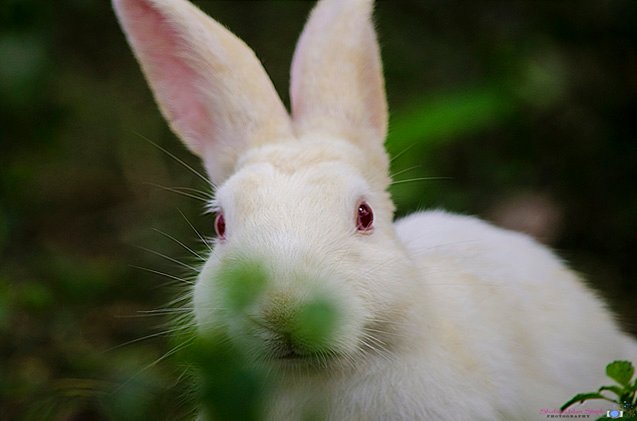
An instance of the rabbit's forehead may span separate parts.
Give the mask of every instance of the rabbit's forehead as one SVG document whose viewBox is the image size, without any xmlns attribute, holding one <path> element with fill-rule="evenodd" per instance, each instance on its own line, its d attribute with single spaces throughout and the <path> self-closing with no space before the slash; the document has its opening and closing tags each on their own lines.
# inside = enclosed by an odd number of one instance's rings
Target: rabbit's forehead
<svg viewBox="0 0 637 421">
<path fill-rule="evenodd" d="M 237 169 L 260 163 L 267 163 L 280 172 L 290 174 L 305 172 L 326 163 L 339 162 L 360 169 L 365 165 L 364 154 L 358 147 L 344 140 L 322 136 L 307 137 L 286 142 L 274 143 L 264 146 L 251 149 L 238 160 Z"/>
<path fill-rule="evenodd" d="M 217 201 L 227 212 L 243 217 L 255 214 L 266 214 L 270 212 L 283 212 L 291 218 L 298 214 L 305 217 L 315 213 L 324 213 L 327 209 L 352 207 L 352 202 L 369 192 L 369 188 L 363 178 L 349 165 L 336 161 L 319 162 L 304 169 L 289 173 L 267 162 L 255 163 L 245 166 L 228 180 L 217 192 Z"/>
</svg>

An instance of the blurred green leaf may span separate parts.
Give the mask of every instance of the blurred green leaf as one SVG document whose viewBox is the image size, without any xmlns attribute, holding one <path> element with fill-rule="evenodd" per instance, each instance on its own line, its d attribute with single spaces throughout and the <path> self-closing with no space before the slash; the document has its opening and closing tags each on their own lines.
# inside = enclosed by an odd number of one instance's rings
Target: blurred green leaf
<svg viewBox="0 0 637 421">
<path fill-rule="evenodd" d="M 290 328 L 291 333 L 295 341 L 302 345 L 302 348 L 310 352 L 319 352 L 329 347 L 332 343 L 334 331 L 340 319 L 340 313 L 333 300 L 323 297 L 318 297 L 301 306 L 298 312 L 292 320 L 293 324 Z"/>
<path fill-rule="evenodd" d="M 631 362 L 627 361 L 615 361 L 606 366 L 606 374 L 611 378 L 616 381 L 623 386 L 627 386 L 632 378 L 634 374 L 634 368 Z"/>
<path fill-rule="evenodd" d="M 508 116 L 514 105 L 511 95 L 499 84 L 494 86 L 466 88 L 459 91 L 442 93 L 436 96 L 428 96 L 406 109 L 396 113 L 391 122 L 387 144 L 390 151 L 397 154 L 418 143 L 418 149 L 425 154 L 427 149 L 447 139 L 467 133 L 478 131 Z"/>
<path fill-rule="evenodd" d="M 194 366 L 196 375 L 198 401 L 202 407 L 207 420 L 249 421 L 262 419 L 264 399 L 268 389 L 264 373 L 247 358 L 244 350 L 233 345 L 233 341 L 221 334 L 203 337 L 198 336 L 183 354 L 186 361 Z"/>
<path fill-rule="evenodd" d="M 563 411 L 569 407 L 576 403 L 582 403 L 587 400 L 596 399 L 601 399 L 609 401 L 614 402 L 613 400 L 609 399 L 601 394 L 596 392 L 592 392 L 590 393 L 586 393 L 578 394 L 564 404 L 560 409 L 560 411 Z"/>
<path fill-rule="evenodd" d="M 226 307 L 236 312 L 242 311 L 247 307 L 255 302 L 264 290 L 268 282 L 267 274 L 263 265 L 258 261 L 239 259 L 241 260 L 229 260 L 220 270 L 217 276 L 217 282 L 224 293 L 226 301 Z"/>
<path fill-rule="evenodd" d="M 41 40 L 30 34 L 4 34 L 0 33 L 0 70 L 0 101 L 19 107 L 24 107 L 32 98 L 39 86 L 38 81 L 46 67 L 46 61 L 47 57 Z"/>
<path fill-rule="evenodd" d="M 20 304 L 25 310 L 35 312 L 41 312 L 50 308 L 54 303 L 53 294 L 48 286 L 40 283 L 30 282 L 18 284 L 20 296 L 19 295 Z"/>
<path fill-rule="evenodd" d="M 621 388 L 617 386 L 603 386 L 598 389 L 599 392 L 606 391 L 610 391 L 612 392 L 619 397 L 621 397 L 624 392 L 625 391 Z"/>
</svg>

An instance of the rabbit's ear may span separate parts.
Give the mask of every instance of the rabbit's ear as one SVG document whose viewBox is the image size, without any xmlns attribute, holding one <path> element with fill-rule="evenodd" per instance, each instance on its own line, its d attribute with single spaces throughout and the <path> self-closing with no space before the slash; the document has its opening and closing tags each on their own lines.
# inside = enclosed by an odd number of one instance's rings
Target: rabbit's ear
<svg viewBox="0 0 637 421">
<path fill-rule="evenodd" d="M 247 148 L 278 140 L 293 137 L 290 118 L 265 71 L 251 49 L 221 25 L 185 0 L 113 0 L 114 8 L 130 44 L 140 64 L 163 114 L 173 130 L 191 150 L 203 159 L 213 183 L 219 183 L 229 176 L 239 155 Z"/>
<path fill-rule="evenodd" d="M 382 146 L 387 130 L 387 108 L 379 49 L 372 21 L 373 0 L 321 0 L 314 9 L 305 27 L 297 45 L 292 65 L 291 84 L 291 97 L 293 121 L 299 134 L 312 131 L 325 132 L 350 139 L 367 147 L 370 141 Z"/>
</svg>

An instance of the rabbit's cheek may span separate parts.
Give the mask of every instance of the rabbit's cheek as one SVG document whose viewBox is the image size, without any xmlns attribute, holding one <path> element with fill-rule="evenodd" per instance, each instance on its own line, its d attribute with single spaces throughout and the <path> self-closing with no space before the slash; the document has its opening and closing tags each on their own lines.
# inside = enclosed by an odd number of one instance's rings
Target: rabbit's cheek
<svg viewBox="0 0 637 421">
<path fill-rule="evenodd" d="M 201 333 L 207 333 L 212 332 L 219 328 L 222 323 L 219 312 L 220 304 L 218 301 L 218 293 L 216 285 L 212 281 L 213 268 L 214 264 L 209 260 L 204 266 L 199 275 L 192 291 L 192 299 L 194 310 L 195 320 L 198 328 Z"/>
</svg>

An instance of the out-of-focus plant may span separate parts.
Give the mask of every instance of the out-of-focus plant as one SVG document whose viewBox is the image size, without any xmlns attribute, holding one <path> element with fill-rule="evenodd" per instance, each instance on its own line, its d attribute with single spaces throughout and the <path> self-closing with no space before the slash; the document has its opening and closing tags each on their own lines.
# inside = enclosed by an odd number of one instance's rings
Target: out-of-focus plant
<svg viewBox="0 0 637 421">
<path fill-rule="evenodd" d="M 262 264 L 254 262 L 231 262 L 221 269 L 212 282 L 216 282 L 220 296 L 217 298 L 218 308 L 211 309 L 210 317 L 221 319 L 207 322 L 217 326 L 211 330 L 205 320 L 199 329 L 190 331 L 191 337 L 176 336 L 177 345 L 187 343 L 180 355 L 182 359 L 192 370 L 196 400 L 204 418 L 212 420 L 258 420 L 264 417 L 270 392 L 276 387 L 277 376 L 274 361 L 263 343 L 251 334 L 259 321 L 251 313 L 261 300 L 267 297 L 265 293 L 269 280 Z M 324 364 L 328 361 L 324 352 L 329 346 L 335 327 L 338 311 L 333 301 L 320 295 L 308 298 L 296 308 L 292 317 L 280 326 L 290 344 L 307 359 L 307 364 L 319 363 Z M 309 415 L 313 408 L 308 408 Z"/>
<path fill-rule="evenodd" d="M 578 394 L 564 404 L 559 410 L 563 411 L 576 403 L 582 403 L 589 400 L 595 400 L 599 399 L 608 401 L 617 405 L 618 410 L 610 410 L 607 416 L 599 418 L 598 421 L 610 418 L 621 418 L 625 420 L 637 420 L 637 377 L 633 380 L 633 376 L 635 371 L 631 362 L 627 361 L 615 361 L 607 365 L 606 370 L 607 376 L 616 382 L 616 385 L 602 386 L 595 392 L 584 393 Z M 601 392 L 610 392 L 616 396 L 613 398 L 609 397 Z"/>
</svg>

